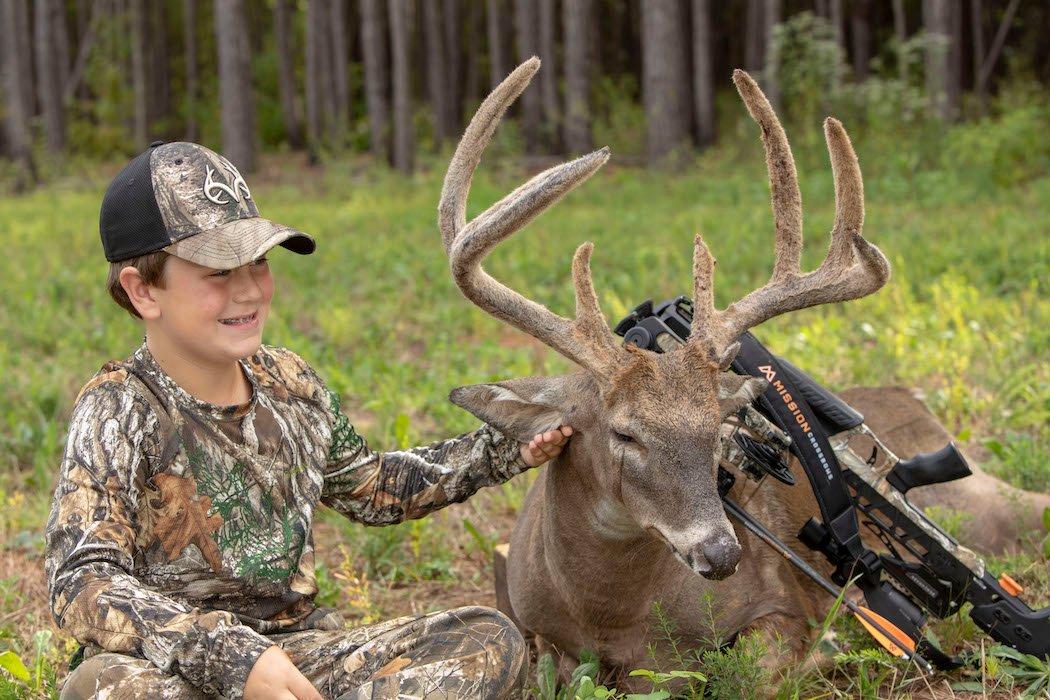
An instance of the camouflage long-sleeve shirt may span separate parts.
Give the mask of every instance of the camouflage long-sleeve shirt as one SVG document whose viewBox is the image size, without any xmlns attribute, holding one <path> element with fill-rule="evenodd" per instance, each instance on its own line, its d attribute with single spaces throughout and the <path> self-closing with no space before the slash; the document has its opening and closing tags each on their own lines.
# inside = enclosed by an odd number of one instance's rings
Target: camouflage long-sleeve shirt
<svg viewBox="0 0 1050 700">
<path fill-rule="evenodd" d="M 341 628 L 339 615 L 313 604 L 316 587 L 311 523 L 318 501 L 369 525 L 387 524 L 421 516 L 525 471 L 517 442 L 489 426 L 429 446 L 384 453 L 372 451 L 341 412 L 338 398 L 303 360 L 288 350 L 265 346 L 241 364 L 253 388 L 252 398 L 244 405 L 220 407 L 195 399 L 165 374 L 144 345 L 124 362 L 107 363 L 79 393 L 74 407 L 66 447 L 46 533 L 46 567 L 52 612 L 58 624 L 81 643 L 144 657 L 163 670 L 180 674 L 204 692 L 237 698 L 257 657 L 272 644 L 264 634 L 312 628 Z"/>
</svg>

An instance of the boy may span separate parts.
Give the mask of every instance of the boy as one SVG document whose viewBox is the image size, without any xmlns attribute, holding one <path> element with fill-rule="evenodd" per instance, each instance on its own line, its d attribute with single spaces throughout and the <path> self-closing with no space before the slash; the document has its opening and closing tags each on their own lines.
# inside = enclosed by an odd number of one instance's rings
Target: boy
<svg viewBox="0 0 1050 700">
<path fill-rule="evenodd" d="M 491 609 L 471 607 L 348 630 L 337 611 L 317 607 L 311 522 L 318 501 L 371 526 L 400 522 L 465 499 L 481 487 L 499 483 L 558 454 L 572 431 L 567 426 L 539 435 L 525 446 L 488 427 L 425 447 L 386 453 L 374 453 L 348 422 L 336 396 L 301 358 L 286 349 L 260 345 L 274 287 L 264 254 L 276 244 L 303 255 L 314 251 L 311 237 L 260 218 L 247 184 L 230 161 L 197 144 L 156 142 L 115 177 L 102 202 L 100 226 L 114 300 L 145 323 L 145 343 L 126 361 L 107 363 L 82 389 L 74 406 L 65 454 L 46 532 L 46 567 L 52 612 L 58 624 L 82 643 L 61 697 L 148 698 L 280 698 L 509 697 L 521 688 L 527 668 L 523 639 L 506 617 Z"/>
</svg>

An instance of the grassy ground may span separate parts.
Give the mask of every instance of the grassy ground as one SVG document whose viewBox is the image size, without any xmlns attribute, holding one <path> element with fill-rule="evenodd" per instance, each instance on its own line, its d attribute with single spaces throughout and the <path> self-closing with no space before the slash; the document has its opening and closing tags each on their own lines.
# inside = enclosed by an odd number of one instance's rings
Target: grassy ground
<svg viewBox="0 0 1050 700">
<path fill-rule="evenodd" d="M 1050 112 L 1041 106 L 1015 110 L 1002 120 L 955 128 L 857 134 L 867 193 L 866 235 L 886 252 L 895 268 L 890 285 L 872 298 L 774 320 L 761 329 L 762 340 L 831 387 L 900 384 L 922 387 L 933 410 L 958 439 L 987 458 L 986 466 L 1020 487 L 1050 490 L 1050 371 L 1046 364 L 1050 318 L 1050 149 L 1039 129 Z M 288 158 L 267 160 L 251 187 L 264 214 L 317 235 L 319 250 L 311 259 L 278 252 L 270 257 L 279 288 L 265 341 L 290 346 L 314 364 L 339 392 L 359 431 L 378 447 L 415 444 L 472 428 L 473 420 L 445 400 L 449 389 L 461 384 L 570 369 L 556 354 L 479 312 L 461 298 L 449 277 L 434 220 L 444 163 L 439 157 L 413 179 L 378 171 L 365 161 L 339 161 L 318 172 Z M 97 166 L 22 197 L 0 199 L 0 229 L 5 251 L 0 268 L 0 534 L 0 648 L 15 652 L 27 664 L 27 682 L 5 681 L 0 694 L 47 696 L 73 644 L 49 622 L 41 566 L 42 535 L 71 402 L 78 388 L 106 359 L 126 356 L 140 341 L 141 329 L 108 299 L 103 289 L 105 267 L 97 236 L 98 201 L 114 169 Z M 664 298 L 690 291 L 691 234 L 701 230 L 719 261 L 717 293 L 722 305 L 765 281 L 772 261 L 773 237 L 765 173 L 753 125 L 743 124 L 679 175 L 610 166 L 497 252 L 486 268 L 511 286 L 563 313 L 572 312 L 569 260 L 579 241 L 595 241 L 594 278 L 606 315 L 612 322 L 645 297 Z M 418 523 L 367 531 L 326 515 L 318 522 L 321 597 L 364 621 L 469 602 L 492 604 L 490 557 L 493 544 L 506 539 L 530 480 L 527 476 Z M 991 653 L 978 674 L 939 677 L 934 688 L 850 639 L 843 627 L 831 668 L 785 680 L 785 695 L 871 696 L 950 694 L 951 683 L 973 682 L 985 692 L 1015 694 L 1010 672 L 1023 666 Z M 804 262 L 813 267 L 822 257 L 832 216 L 831 172 L 816 133 L 794 131 L 808 231 Z M 525 177 L 506 143 L 497 143 L 474 187 L 470 213 L 477 213 Z M 698 660 L 692 667 L 727 679 L 751 673 L 756 650 L 743 649 Z M 1046 558 L 1034 551 L 1011 563 L 1040 605 L 1050 601 Z M 980 651 L 983 639 L 964 620 L 937 629 Z"/>
</svg>

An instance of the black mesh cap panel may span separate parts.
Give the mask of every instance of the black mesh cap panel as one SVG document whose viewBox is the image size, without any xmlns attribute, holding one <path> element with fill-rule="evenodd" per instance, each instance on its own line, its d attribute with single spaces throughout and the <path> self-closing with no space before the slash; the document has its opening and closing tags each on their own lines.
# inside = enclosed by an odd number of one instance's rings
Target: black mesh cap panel
<svg viewBox="0 0 1050 700">
<path fill-rule="evenodd" d="M 100 211 L 100 233 L 106 257 L 109 262 L 117 262 L 160 250 L 171 243 L 164 225 L 153 188 L 150 163 L 152 152 L 162 142 L 155 142 L 144 152 L 134 158 L 115 178 L 105 193 Z"/>
</svg>

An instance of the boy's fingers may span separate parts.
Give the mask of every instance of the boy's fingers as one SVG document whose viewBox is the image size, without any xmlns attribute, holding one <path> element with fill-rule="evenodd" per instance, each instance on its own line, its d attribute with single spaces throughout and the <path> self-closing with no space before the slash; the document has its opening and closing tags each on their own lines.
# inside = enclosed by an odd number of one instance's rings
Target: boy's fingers
<svg viewBox="0 0 1050 700">
<path fill-rule="evenodd" d="M 573 433 L 571 426 L 561 426 L 554 429 L 537 434 L 529 441 L 525 447 L 534 461 L 540 462 L 549 460 L 557 456 L 562 451 L 562 447 Z"/>
</svg>

